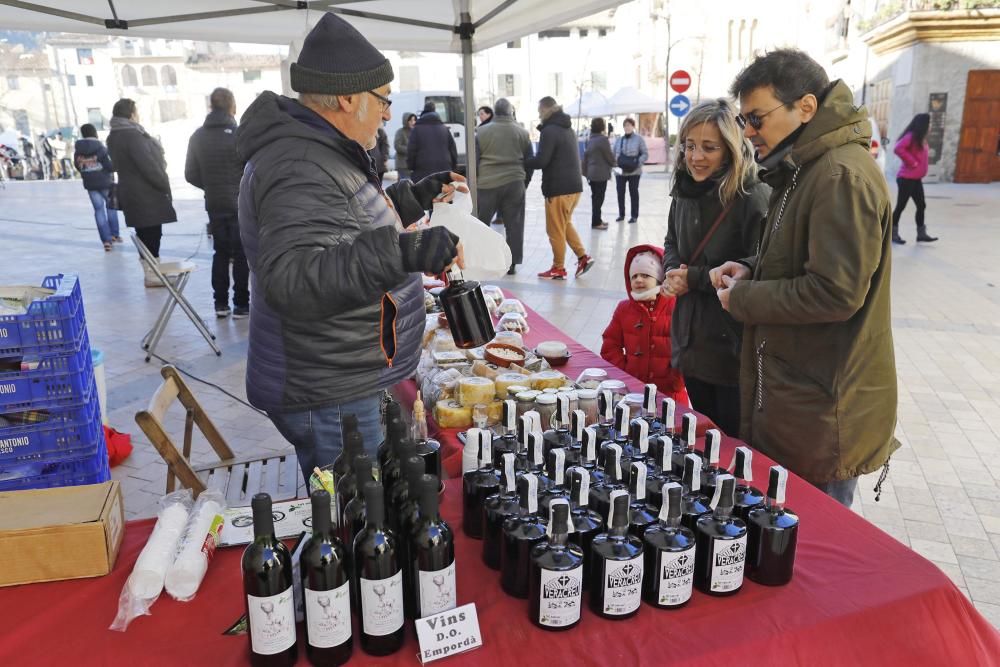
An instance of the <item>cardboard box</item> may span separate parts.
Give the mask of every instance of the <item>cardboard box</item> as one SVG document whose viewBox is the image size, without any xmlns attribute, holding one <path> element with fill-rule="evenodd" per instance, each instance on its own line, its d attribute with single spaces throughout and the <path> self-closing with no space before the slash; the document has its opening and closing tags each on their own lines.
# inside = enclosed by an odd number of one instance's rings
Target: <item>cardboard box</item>
<svg viewBox="0 0 1000 667">
<path fill-rule="evenodd" d="M 9 492 L 0 492 L 0 544 L 4 545 L 3 565 L 0 569 L 0 586 L 98 576 L 105 575 L 113 569 L 124 534 L 124 509 L 119 481 L 109 481 L 101 484 Z"/>
</svg>

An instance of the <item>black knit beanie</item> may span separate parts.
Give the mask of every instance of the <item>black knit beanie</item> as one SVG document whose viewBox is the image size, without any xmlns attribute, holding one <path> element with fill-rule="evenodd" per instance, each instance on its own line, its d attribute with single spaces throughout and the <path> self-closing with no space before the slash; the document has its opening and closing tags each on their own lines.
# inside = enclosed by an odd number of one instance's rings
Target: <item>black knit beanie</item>
<svg viewBox="0 0 1000 667">
<path fill-rule="evenodd" d="M 357 30 L 345 20 L 332 13 L 326 13 L 307 36 L 297 60 L 290 68 L 290 78 L 291 88 L 300 93 L 335 95 L 347 95 L 375 89 L 392 81 L 394 76 L 390 61 L 380 52 Z"/>
</svg>

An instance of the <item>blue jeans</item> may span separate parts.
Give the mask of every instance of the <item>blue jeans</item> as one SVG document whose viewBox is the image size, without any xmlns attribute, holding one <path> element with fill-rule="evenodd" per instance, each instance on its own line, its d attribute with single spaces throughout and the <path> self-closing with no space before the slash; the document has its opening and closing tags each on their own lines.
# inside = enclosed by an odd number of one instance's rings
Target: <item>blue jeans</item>
<svg viewBox="0 0 1000 667">
<path fill-rule="evenodd" d="M 88 190 L 88 194 L 90 198 L 94 211 L 95 218 L 98 230 L 102 243 L 111 243 L 113 238 L 119 236 L 119 225 L 117 211 L 107 207 L 107 201 L 109 194 L 109 190 Z"/>
<path fill-rule="evenodd" d="M 368 396 L 339 404 L 317 409 L 286 413 L 269 413 L 269 417 L 283 437 L 291 443 L 295 448 L 304 477 L 307 481 L 314 468 L 332 464 L 340 453 L 343 445 L 342 417 L 351 413 L 357 417 L 365 451 L 375 460 L 377 448 L 384 440 L 381 413 L 382 391 Z"/>
<path fill-rule="evenodd" d="M 858 484 L 858 477 L 836 481 L 814 485 L 819 489 L 846 507 L 850 508 L 853 502 L 854 495 Z"/>
</svg>

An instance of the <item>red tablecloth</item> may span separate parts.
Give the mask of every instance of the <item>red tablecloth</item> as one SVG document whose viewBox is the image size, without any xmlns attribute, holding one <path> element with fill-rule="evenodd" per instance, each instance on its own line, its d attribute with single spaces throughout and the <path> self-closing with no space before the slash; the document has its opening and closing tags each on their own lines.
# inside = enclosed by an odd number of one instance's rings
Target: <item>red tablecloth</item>
<svg viewBox="0 0 1000 667">
<path fill-rule="evenodd" d="M 526 305 L 528 323 L 531 329 L 524 337 L 526 347 L 533 348 L 542 341 L 555 340 L 565 341 L 572 355 L 566 365 L 556 369 L 573 381 L 587 368 L 598 368 L 606 370 L 609 378 L 625 381 L 629 392 L 642 393 L 645 385 L 571 338 Z M 458 477 L 461 473 L 462 444 L 458 437 L 459 429 L 438 429 L 428 405 L 428 430 L 442 445 L 442 466 L 445 477 Z M 416 398 L 417 386 L 414 380 L 407 380 L 393 388 L 392 393 L 404 407 L 411 408 Z M 714 423 L 699 413 L 698 428 L 699 437 L 707 429 L 715 427 Z M 679 428 L 683 414 L 694 411 L 685 405 L 677 405 L 676 423 Z"/>
<path fill-rule="evenodd" d="M 526 601 L 508 597 L 500 590 L 498 574 L 481 564 L 481 543 L 461 535 L 461 482 L 449 480 L 441 508 L 445 518 L 455 528 L 459 603 L 477 602 L 484 648 L 447 660 L 452 665 L 628 665 L 718 665 L 729 659 L 739 665 L 1000 665 L 1000 636 L 937 567 L 796 477 L 789 480 L 789 503 L 802 517 L 795 576 L 786 587 L 765 588 L 748 581 L 741 592 L 730 598 L 713 598 L 697 593 L 684 609 L 668 612 L 643 605 L 638 615 L 624 622 L 603 621 L 585 607 L 580 625 L 568 632 L 547 633 L 529 623 Z M 110 575 L 99 578 L 0 589 L 5 628 L 0 636 L 0 665 L 88 665 L 211 666 L 241 665 L 247 663 L 247 637 L 220 634 L 243 613 L 239 548 L 219 549 L 196 599 L 184 604 L 163 595 L 152 609 L 152 616 L 137 618 L 124 634 L 106 629 L 115 615 L 119 592 L 151 530 L 152 520 L 129 522 L 116 568 Z M 417 646 L 411 631 L 403 650 L 380 660 L 364 654 L 356 641 L 351 665 L 414 665 Z M 760 457 L 755 463 L 755 475 L 763 479 L 769 462 Z M 300 664 L 306 664 L 300 626 Z M 724 442 L 726 461 L 735 441 Z"/>
</svg>

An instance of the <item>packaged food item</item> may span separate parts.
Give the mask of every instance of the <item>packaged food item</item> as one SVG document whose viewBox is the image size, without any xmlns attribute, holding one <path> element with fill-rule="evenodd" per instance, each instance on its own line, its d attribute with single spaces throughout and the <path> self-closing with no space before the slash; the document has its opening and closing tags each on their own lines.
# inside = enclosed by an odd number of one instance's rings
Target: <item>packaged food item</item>
<svg viewBox="0 0 1000 667">
<path fill-rule="evenodd" d="M 432 352 L 456 351 L 458 350 L 453 337 L 449 330 L 445 329 L 436 328 L 431 343 Z M 434 316 L 435 326 L 437 326 L 437 315 Z"/>
<path fill-rule="evenodd" d="M 435 420 L 440 428 L 469 428 L 472 424 L 472 410 L 471 406 L 467 407 L 455 400 L 442 400 L 435 404 L 434 412 Z"/>
<path fill-rule="evenodd" d="M 524 343 L 523 338 L 520 333 L 513 331 L 502 330 L 497 332 L 493 342 L 511 344 L 524 350 Z"/>
<path fill-rule="evenodd" d="M 495 364 L 481 360 L 478 360 L 473 362 L 471 370 L 473 375 L 489 379 L 494 381 L 501 373 L 504 370 Z"/>
<path fill-rule="evenodd" d="M 494 379 L 496 390 L 496 395 L 498 399 L 503 400 L 508 398 L 508 388 L 521 385 L 524 381 L 524 375 L 514 372 L 506 371 L 497 375 Z M 521 390 L 527 390 L 526 386 Z"/>
<path fill-rule="evenodd" d="M 628 392 L 625 382 L 615 379 L 608 379 L 601 382 L 598 387 L 598 391 L 608 390 L 612 391 L 613 397 L 613 403 L 616 404 L 622 400 Z"/>
<path fill-rule="evenodd" d="M 432 356 L 436 364 L 441 367 L 445 367 L 465 364 L 468 360 L 464 353 L 456 350 L 448 351 L 443 351 L 439 350 L 434 352 Z"/>
<path fill-rule="evenodd" d="M 546 357 L 565 357 L 568 353 L 568 346 L 564 343 L 560 341 L 543 341 L 536 346 L 535 351 L 539 356 Z"/>
<path fill-rule="evenodd" d="M 492 380 L 484 377 L 474 376 L 461 378 L 458 382 L 457 393 L 457 399 L 462 406 L 470 407 L 476 404 L 489 404 L 495 397 L 495 386 Z"/>
<path fill-rule="evenodd" d="M 506 298 L 499 304 L 498 311 L 502 314 L 515 313 L 525 317 L 528 313 L 519 299 Z"/>
<path fill-rule="evenodd" d="M 488 305 L 492 300 L 494 309 L 498 309 L 499 305 L 504 301 L 505 297 L 501 288 L 495 285 L 482 285 L 483 296 L 486 298 Z"/>
<path fill-rule="evenodd" d="M 464 351 L 467 358 L 471 361 L 484 360 L 485 358 L 485 346 L 479 346 L 481 347 L 472 348 Z"/>
<path fill-rule="evenodd" d="M 530 332 L 525 316 L 517 313 L 507 313 L 501 316 L 496 328 L 497 332 L 506 331 L 513 331 L 523 335 Z"/>
<path fill-rule="evenodd" d="M 549 388 L 558 389 L 565 383 L 566 379 L 562 373 L 552 370 L 545 370 L 535 373 L 530 376 L 530 380 L 531 388 L 540 391 Z"/>
<path fill-rule="evenodd" d="M 581 372 L 576 382 L 577 386 L 583 389 L 597 389 L 601 383 L 608 378 L 608 374 L 606 370 L 598 368 L 588 368 Z"/>
</svg>

